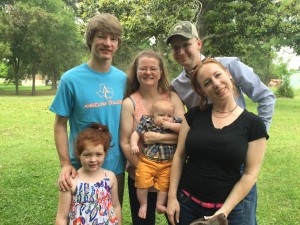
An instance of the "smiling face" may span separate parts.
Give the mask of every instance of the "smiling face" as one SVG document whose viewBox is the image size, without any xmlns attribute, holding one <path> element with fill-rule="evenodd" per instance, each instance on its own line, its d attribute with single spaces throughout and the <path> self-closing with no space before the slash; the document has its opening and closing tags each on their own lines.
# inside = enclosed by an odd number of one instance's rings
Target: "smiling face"
<svg viewBox="0 0 300 225">
<path fill-rule="evenodd" d="M 106 153 L 105 154 L 104 148 L 102 144 L 95 145 L 94 143 L 86 141 L 85 146 L 83 152 L 82 152 L 79 157 L 83 170 L 85 170 L 87 172 L 92 172 L 98 170 L 102 165 L 104 161 Z"/>
<path fill-rule="evenodd" d="M 137 78 L 140 85 L 155 86 L 157 86 L 159 81 L 161 77 L 161 69 L 160 69 L 158 60 L 154 58 L 145 57 L 141 57 L 139 61 L 137 67 Z"/>
<path fill-rule="evenodd" d="M 118 48 L 119 39 L 118 36 L 111 35 L 109 34 L 105 34 L 99 31 L 95 33 L 95 35 L 91 44 L 91 52 L 92 58 L 97 60 L 98 61 L 109 60 L 111 61 L 114 55 Z"/>
<path fill-rule="evenodd" d="M 230 79 L 231 77 L 228 71 L 226 70 L 216 63 L 211 62 L 201 66 L 198 71 L 196 75 L 196 79 L 199 86 L 203 91 L 205 95 L 209 97 L 213 102 L 219 101 L 223 99 L 233 95 L 233 85 Z"/>
<path fill-rule="evenodd" d="M 174 60 L 184 67 L 187 71 L 189 71 L 200 62 L 200 52 L 202 45 L 201 40 L 198 39 L 194 37 L 190 39 L 178 35 L 173 37 L 172 38 L 170 43 Z"/>
</svg>

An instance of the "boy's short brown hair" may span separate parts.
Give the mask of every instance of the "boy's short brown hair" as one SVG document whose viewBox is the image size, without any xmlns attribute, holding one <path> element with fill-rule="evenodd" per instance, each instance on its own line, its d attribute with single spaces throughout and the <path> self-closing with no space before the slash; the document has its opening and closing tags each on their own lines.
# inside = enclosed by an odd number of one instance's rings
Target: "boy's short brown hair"
<svg viewBox="0 0 300 225">
<path fill-rule="evenodd" d="M 87 25 L 85 39 L 86 37 L 86 43 L 89 49 L 90 50 L 91 50 L 91 46 L 93 39 L 95 35 L 98 31 L 102 31 L 104 34 L 108 34 L 113 35 L 118 37 L 118 45 L 119 47 L 121 43 L 122 31 L 122 27 L 119 20 L 113 15 L 108 13 L 99 13 L 92 17 Z"/>
</svg>

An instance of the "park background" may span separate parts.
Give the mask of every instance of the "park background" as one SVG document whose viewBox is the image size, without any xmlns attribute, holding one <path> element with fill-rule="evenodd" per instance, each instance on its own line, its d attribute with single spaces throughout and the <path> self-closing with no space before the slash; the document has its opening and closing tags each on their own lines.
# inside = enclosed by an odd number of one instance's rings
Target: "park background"
<svg viewBox="0 0 300 225">
<path fill-rule="evenodd" d="M 59 161 L 54 142 L 53 133 L 54 114 L 48 110 L 54 96 L 48 86 L 37 87 L 37 96 L 30 96 L 31 88 L 21 87 L 19 96 L 14 96 L 14 87 L 0 84 L 0 155 L 0 225 L 20 224 L 25 225 L 49 225 L 54 224 L 57 209 L 58 199 L 57 179 L 60 171 Z M 300 165 L 300 154 L 299 150 L 300 142 L 299 114 L 300 104 L 300 89 L 295 89 L 295 98 L 278 98 L 275 107 L 275 112 L 269 133 L 270 137 L 267 143 L 267 150 L 258 181 L 258 207 L 257 212 L 259 225 L 298 225 L 300 220 L 300 181 L 299 177 Z M 124 225 L 131 225 L 130 212 L 127 189 L 126 187 L 124 199 L 123 210 Z M 256 105 L 247 99 L 247 108 L 251 111 L 256 112 Z M 163 217 L 159 215 L 156 225 L 168 225 Z"/>
<path fill-rule="evenodd" d="M 160 52 L 167 63 L 171 81 L 183 69 L 173 61 L 170 49 L 165 43 L 167 32 L 171 25 L 180 20 L 192 21 L 200 32 L 204 47 L 202 53 L 208 56 L 236 56 L 253 68 L 267 86 L 272 79 L 280 82 L 272 89 L 277 96 L 274 118 L 270 130 L 266 156 L 258 182 L 258 221 L 260 225 L 289 225 L 300 224 L 300 181 L 299 177 L 300 165 L 299 145 L 300 79 L 299 65 L 292 66 L 293 54 L 300 55 L 300 3 L 296 0 L 281 0 L 271 1 L 263 0 L 239 1 L 162 0 L 158 1 L 144 0 L 137 1 L 129 0 L 87 0 L 83 1 L 71 0 L 1 0 L 0 6 L 0 89 L 0 224 L 31 224 L 35 225 L 54 224 L 57 207 L 57 179 L 60 169 L 53 137 L 53 126 L 54 116 L 48 109 L 53 99 L 61 74 L 68 69 L 87 60 L 88 54 L 84 41 L 85 25 L 90 17 L 98 12 L 107 12 L 115 14 L 120 20 L 124 29 L 124 34 L 122 44 L 112 64 L 126 71 L 130 62 L 137 52 L 149 48 Z M 124 225 L 131 225 L 127 191 L 125 191 L 125 199 L 123 207 Z M 256 114 L 256 104 L 247 99 L 247 108 Z M 158 216 L 157 225 L 167 225 L 162 216 Z"/>
</svg>

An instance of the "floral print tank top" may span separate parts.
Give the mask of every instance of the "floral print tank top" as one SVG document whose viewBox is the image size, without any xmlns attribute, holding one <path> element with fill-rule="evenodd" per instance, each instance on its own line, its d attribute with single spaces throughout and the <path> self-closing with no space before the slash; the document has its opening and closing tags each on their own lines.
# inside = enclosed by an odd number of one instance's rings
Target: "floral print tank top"
<svg viewBox="0 0 300 225">
<path fill-rule="evenodd" d="M 118 223 L 114 210 L 112 203 L 111 196 L 111 187 L 109 179 L 105 172 L 105 178 L 98 182 L 93 183 L 89 183 L 81 182 L 78 176 L 77 186 L 72 198 L 71 206 L 69 214 L 69 225 L 80 225 L 84 224 L 97 225 L 117 225 Z"/>
</svg>

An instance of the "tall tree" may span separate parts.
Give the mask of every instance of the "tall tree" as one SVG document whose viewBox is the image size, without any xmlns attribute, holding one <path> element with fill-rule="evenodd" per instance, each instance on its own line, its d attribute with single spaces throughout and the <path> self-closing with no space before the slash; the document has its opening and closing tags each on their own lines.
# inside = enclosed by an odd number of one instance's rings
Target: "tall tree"
<svg viewBox="0 0 300 225">
<path fill-rule="evenodd" d="M 161 51 L 163 53 L 168 51 L 165 42 L 165 37 L 170 26 L 178 20 L 191 20 L 191 16 L 193 17 L 198 10 L 199 4 L 197 0 L 177 0 L 173 1 L 169 0 L 154 1 L 150 0 L 128 1 L 118 0 L 113 1 L 107 0 L 96 0 L 78 1 L 66 0 L 69 4 L 76 5 L 76 15 L 85 22 L 98 12 L 104 12 L 111 13 L 117 16 L 123 25 L 124 35 L 122 45 L 114 59 L 114 63 L 117 63 L 120 68 L 126 70 L 130 61 L 135 54 L 142 49 L 151 48 Z M 156 44 L 152 46 L 149 45 L 150 43 L 149 39 L 153 37 L 156 39 Z M 171 70 L 175 64 L 171 58 L 166 58 L 172 66 Z M 82 26 L 82 32 L 84 32 L 84 26 Z"/>
<path fill-rule="evenodd" d="M 83 55 L 83 41 L 76 24 L 73 12 L 60 0 L 54 0 L 48 1 L 34 0 L 28 1 L 25 0 L 21 1 L 17 1 L 12 5 L 6 3 L 5 9 L 1 11 L 1 15 L 2 27 L 0 27 L 1 33 L 1 38 L 2 42 L 9 43 L 11 55 L 7 56 L 14 69 L 14 75 L 13 79 L 16 84 L 16 94 L 18 94 L 18 87 L 19 81 L 25 72 L 29 72 L 32 76 L 33 82 L 32 94 L 35 94 L 35 74 L 39 71 L 50 74 L 51 78 L 56 80 L 59 73 L 67 67 L 71 67 L 80 62 Z M 21 71 L 22 65 L 28 71 Z M 55 88 L 56 82 L 52 82 Z"/>
<path fill-rule="evenodd" d="M 4 10 L 1 11 L 1 20 L 2 24 L 1 28 L 1 38 L 5 43 L 9 43 L 10 47 L 10 53 L 12 54 L 7 55 L 8 63 L 13 67 L 14 75 L 12 79 L 15 83 L 16 89 L 16 95 L 20 94 L 19 93 L 19 81 L 22 76 L 20 72 L 21 67 L 23 58 L 26 56 L 25 51 L 23 47 L 27 45 L 29 39 L 27 23 L 29 18 L 27 14 L 22 10 L 22 6 L 14 5 L 5 5 Z"/>
<path fill-rule="evenodd" d="M 152 47 L 161 51 L 172 68 L 176 67 L 165 45 L 165 41 L 168 30 L 172 24 L 180 20 L 187 20 L 196 23 L 204 43 L 203 54 L 216 56 L 218 55 L 237 56 L 247 63 L 254 67 L 261 65 L 253 61 L 253 57 L 258 58 L 258 62 L 264 62 L 265 65 L 272 63 L 273 51 L 284 45 L 293 46 L 296 51 L 299 47 L 299 0 L 274 0 L 270 1 L 262 0 L 167 0 L 154 1 L 148 0 L 131 1 L 115 0 L 116 1 L 102 0 L 77 1 L 67 0 L 77 6 L 76 15 L 85 21 L 97 12 L 109 12 L 115 14 L 120 20 L 123 25 L 125 33 L 123 46 L 117 58 L 120 63 L 120 58 L 131 59 L 127 55 L 133 54 L 149 44 L 149 38 L 155 37 L 157 43 Z M 264 81 L 268 79 L 270 71 L 260 68 L 263 73 Z"/>
<path fill-rule="evenodd" d="M 114 60 L 114 64 L 118 64 L 119 68 L 126 69 L 132 57 L 138 51 L 145 48 L 152 48 L 161 52 L 167 61 L 172 74 L 176 74 L 182 69 L 175 64 L 165 43 L 166 38 L 169 28 L 176 22 L 180 20 L 186 20 L 196 23 L 204 43 L 203 54 L 217 56 L 236 56 L 259 72 L 263 80 L 267 82 L 271 75 L 271 66 L 275 51 L 282 46 L 290 46 L 300 54 L 299 43 L 299 18 L 300 12 L 299 0 L 274 0 L 270 1 L 262 0 L 164 0 L 157 1 L 147 0 L 132 1 L 116 0 L 64 0 L 67 6 L 59 0 L 44 1 L 40 0 L 22 0 L 23 4 L 28 4 L 32 7 L 38 6 L 46 12 L 51 12 L 52 17 L 48 17 L 52 24 L 46 23 L 50 32 L 46 32 L 44 39 L 47 40 L 43 46 L 47 46 L 45 50 L 38 52 L 46 52 L 40 58 L 43 70 L 61 71 L 63 67 L 62 62 L 66 62 L 71 54 L 81 52 L 77 49 L 79 41 L 81 45 L 84 41 L 77 35 L 75 39 L 72 38 L 76 32 L 70 24 L 75 21 L 83 21 L 79 24 L 81 36 L 84 34 L 86 22 L 97 12 L 108 12 L 116 15 L 123 25 L 124 31 L 123 43 Z M 0 4 L 2 8 L 9 4 L 18 0 L 6 0 L 4 4 Z M 149 38 L 154 38 L 157 42 L 150 47 Z M 68 12 L 70 8 L 75 12 L 77 18 Z M 59 72 L 53 72 L 54 79 Z M 62 50 L 60 56 L 56 56 L 58 52 Z M 60 39 L 67 40 L 58 43 Z M 74 51 L 70 51 L 73 47 Z"/>
</svg>

